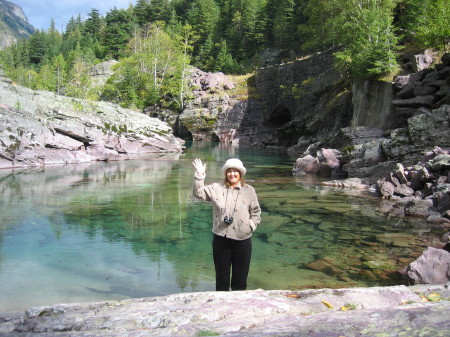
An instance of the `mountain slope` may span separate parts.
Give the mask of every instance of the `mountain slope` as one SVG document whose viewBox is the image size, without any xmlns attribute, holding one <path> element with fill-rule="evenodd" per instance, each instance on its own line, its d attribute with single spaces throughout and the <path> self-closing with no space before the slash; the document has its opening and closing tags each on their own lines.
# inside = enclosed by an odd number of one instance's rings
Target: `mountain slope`
<svg viewBox="0 0 450 337">
<path fill-rule="evenodd" d="M 18 6 L 12 2 L 4 0 L 0 0 L 0 50 L 11 44 L 17 41 L 18 39 L 25 38 L 34 33 L 35 29 L 29 22 L 22 9 Z"/>
</svg>

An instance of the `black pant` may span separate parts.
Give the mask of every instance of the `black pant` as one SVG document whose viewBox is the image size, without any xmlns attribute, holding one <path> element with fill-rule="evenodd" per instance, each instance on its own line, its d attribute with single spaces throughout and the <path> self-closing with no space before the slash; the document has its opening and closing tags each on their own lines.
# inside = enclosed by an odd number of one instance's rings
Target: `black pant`
<svg viewBox="0 0 450 337">
<path fill-rule="evenodd" d="M 249 270 L 252 250 L 252 243 L 250 238 L 243 240 L 235 240 L 220 236 L 214 235 L 212 244 L 213 248 L 213 256 L 216 274 L 216 291 L 230 291 L 230 270 L 232 271 L 231 278 L 231 290 L 246 290 L 247 284 L 247 278 Z"/>
</svg>

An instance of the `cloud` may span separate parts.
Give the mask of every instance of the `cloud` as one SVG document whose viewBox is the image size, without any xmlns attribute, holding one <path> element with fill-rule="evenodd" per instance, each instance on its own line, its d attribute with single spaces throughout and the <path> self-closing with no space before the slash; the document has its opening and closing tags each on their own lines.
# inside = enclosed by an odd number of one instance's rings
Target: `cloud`
<svg viewBox="0 0 450 337">
<path fill-rule="evenodd" d="M 70 18 L 81 15 L 82 19 L 86 18 L 90 11 L 94 8 L 99 10 L 100 14 L 104 15 L 115 7 L 118 8 L 128 8 L 130 3 L 135 4 L 136 1 L 126 0 L 102 0 L 98 1 L 94 0 L 51 0 L 47 1 L 25 0 L 9 0 L 21 7 L 31 24 L 38 29 L 48 29 L 52 18 L 55 22 L 55 26 L 58 30 L 63 31 Z"/>
</svg>

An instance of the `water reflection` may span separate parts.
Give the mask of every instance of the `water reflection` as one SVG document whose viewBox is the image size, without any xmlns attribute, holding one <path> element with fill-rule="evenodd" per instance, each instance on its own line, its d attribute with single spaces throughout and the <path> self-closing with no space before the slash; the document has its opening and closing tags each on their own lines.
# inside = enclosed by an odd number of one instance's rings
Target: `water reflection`
<svg viewBox="0 0 450 337">
<path fill-rule="evenodd" d="M 421 223 L 414 224 L 388 220 L 377 211 L 379 199 L 371 195 L 320 187 L 315 176 L 291 177 L 293 159 L 275 150 L 264 150 L 233 145 L 193 143 L 181 157 L 121 162 L 101 163 L 16 171 L 0 171 L 0 187 L 3 197 L 0 203 L 1 222 L 0 227 L 0 312 L 17 311 L 33 306 L 64 302 L 89 301 L 160 295 L 184 291 L 214 290 L 214 276 L 211 253 L 210 206 L 191 198 L 193 170 L 192 159 L 198 156 L 207 162 L 207 181 L 222 180 L 221 167 L 227 158 L 237 156 L 241 158 L 248 169 L 247 180 L 256 188 L 263 211 L 263 220 L 254 237 L 254 254 L 249 279 L 249 288 L 280 289 L 355 286 L 395 283 L 394 273 L 420 254 L 425 246 L 439 236 Z"/>
</svg>

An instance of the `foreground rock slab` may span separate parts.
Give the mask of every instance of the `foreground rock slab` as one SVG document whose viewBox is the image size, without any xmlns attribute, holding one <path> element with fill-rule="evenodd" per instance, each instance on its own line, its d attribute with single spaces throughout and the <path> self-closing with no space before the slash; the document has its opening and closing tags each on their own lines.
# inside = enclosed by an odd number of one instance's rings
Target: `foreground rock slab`
<svg viewBox="0 0 450 337">
<path fill-rule="evenodd" d="M 28 310 L 20 317 L 0 319 L 0 336 L 267 336 L 373 336 L 377 335 L 396 336 L 404 334 L 410 336 L 447 336 L 450 328 L 450 283 L 440 285 L 401 286 L 385 287 L 310 290 L 294 292 L 288 291 L 264 291 L 183 293 L 166 296 L 119 301 L 76 304 L 66 304 L 35 308 Z"/>
</svg>

